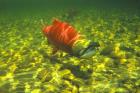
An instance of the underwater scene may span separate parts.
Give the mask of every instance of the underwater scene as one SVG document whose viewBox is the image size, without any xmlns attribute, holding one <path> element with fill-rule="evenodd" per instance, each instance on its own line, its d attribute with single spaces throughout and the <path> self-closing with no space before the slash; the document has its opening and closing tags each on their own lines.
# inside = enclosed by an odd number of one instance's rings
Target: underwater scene
<svg viewBox="0 0 140 93">
<path fill-rule="evenodd" d="M 140 93 L 140 0 L 0 0 L 0 93 Z"/>
</svg>

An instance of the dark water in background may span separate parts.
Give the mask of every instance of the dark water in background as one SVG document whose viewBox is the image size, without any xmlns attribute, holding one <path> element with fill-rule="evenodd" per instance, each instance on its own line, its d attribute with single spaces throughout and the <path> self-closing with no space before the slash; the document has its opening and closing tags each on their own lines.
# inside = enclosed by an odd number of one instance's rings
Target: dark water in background
<svg viewBox="0 0 140 93">
<path fill-rule="evenodd" d="M 89 9 L 93 8 L 106 9 L 111 9 L 115 8 L 120 9 L 130 9 L 139 10 L 140 8 L 140 0 L 0 0 L 0 14 L 6 14 L 21 13 L 21 14 L 25 12 L 45 12 L 46 10 L 55 9 L 68 9 L 70 8 L 77 9 L 75 8 L 80 9 Z"/>
</svg>

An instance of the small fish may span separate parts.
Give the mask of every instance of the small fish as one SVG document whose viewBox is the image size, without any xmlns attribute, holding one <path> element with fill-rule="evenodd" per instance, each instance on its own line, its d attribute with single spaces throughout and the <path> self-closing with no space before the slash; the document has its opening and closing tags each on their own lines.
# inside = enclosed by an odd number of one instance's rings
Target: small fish
<svg viewBox="0 0 140 93">
<path fill-rule="evenodd" d="M 81 38 L 81 36 L 72 26 L 65 22 L 61 22 L 60 20 L 56 19 L 55 19 L 52 24 L 53 25 L 46 26 L 44 27 L 42 31 L 43 31 L 44 35 L 47 37 L 48 41 L 52 46 L 53 44 L 53 51 L 52 53 L 54 54 L 59 50 L 65 51 L 66 52 L 73 56 L 84 58 L 91 57 L 96 53 L 96 47 L 99 47 L 99 44 L 94 42 L 94 43 L 89 40 Z"/>
</svg>

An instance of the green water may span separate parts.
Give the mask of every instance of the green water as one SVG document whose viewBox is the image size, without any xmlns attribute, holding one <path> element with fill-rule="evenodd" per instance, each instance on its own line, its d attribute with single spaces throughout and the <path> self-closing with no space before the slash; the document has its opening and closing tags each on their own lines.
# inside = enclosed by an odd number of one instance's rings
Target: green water
<svg viewBox="0 0 140 93">
<path fill-rule="evenodd" d="M 114 1 L 109 0 L 105 1 L 89 0 L 66 1 L 62 0 L 58 1 L 54 0 L 41 0 L 28 1 L 26 0 L 22 1 L 14 0 L 13 1 L 7 0 L 1 0 L 0 3 L 0 93 L 140 93 L 140 19 L 139 0 L 134 0 L 133 2 L 129 0 L 124 0 Z M 80 33 L 85 36 L 89 40 L 98 42 L 101 46 L 99 50 L 94 56 L 88 59 L 82 59 L 70 56 L 69 54 L 60 51 L 54 56 L 51 55 L 52 48 L 47 42 L 47 40 L 44 36 L 41 31 L 42 27 L 42 22 L 49 25 L 50 25 L 55 17 L 70 24 Z"/>
</svg>

